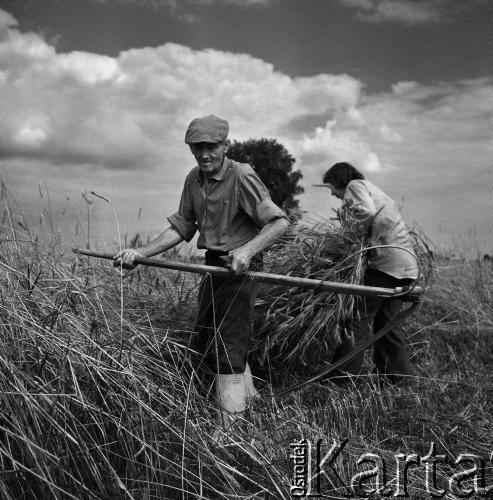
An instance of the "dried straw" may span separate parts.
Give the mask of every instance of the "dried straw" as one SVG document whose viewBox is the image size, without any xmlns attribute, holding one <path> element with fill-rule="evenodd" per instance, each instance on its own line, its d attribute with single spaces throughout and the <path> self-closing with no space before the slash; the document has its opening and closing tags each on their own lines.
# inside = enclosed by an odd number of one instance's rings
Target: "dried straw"
<svg viewBox="0 0 493 500">
<path fill-rule="evenodd" d="M 256 305 L 256 325 L 252 348 L 253 357 L 262 366 L 275 364 L 292 365 L 306 367 L 322 360 L 327 360 L 346 332 L 344 328 L 344 322 L 352 313 L 355 300 L 354 296 L 332 292 L 275 286 L 261 288 Z M 300 225 L 293 227 L 283 241 L 271 248 L 265 257 L 265 269 L 273 273 L 354 284 L 362 284 L 366 264 L 365 239 L 357 227 L 351 226 L 340 227 L 324 222 L 308 225 Z"/>
</svg>

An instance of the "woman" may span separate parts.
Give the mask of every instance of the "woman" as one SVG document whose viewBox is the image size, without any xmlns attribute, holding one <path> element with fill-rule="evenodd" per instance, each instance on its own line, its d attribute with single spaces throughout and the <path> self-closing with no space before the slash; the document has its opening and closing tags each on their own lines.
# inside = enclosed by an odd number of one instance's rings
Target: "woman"
<svg viewBox="0 0 493 500">
<path fill-rule="evenodd" d="M 409 233 L 394 201 L 375 185 L 365 179 L 357 169 L 348 163 L 342 162 L 334 165 L 324 174 L 323 183 L 329 187 L 332 195 L 342 200 L 341 215 L 342 223 L 356 223 L 365 231 L 369 238 L 372 246 L 383 245 L 394 245 L 394 248 L 375 248 L 369 252 L 368 266 L 364 278 L 364 285 L 389 288 L 407 286 L 418 277 L 418 268 Z M 399 312 L 402 304 L 398 298 L 358 297 L 355 312 L 348 325 L 357 346 L 367 340 L 373 331 L 377 332 Z M 398 376 L 413 375 L 404 336 L 400 328 L 395 327 L 374 344 L 374 361 L 378 372 L 389 376 L 394 382 Z M 354 349 L 353 339 L 347 339 L 336 350 L 333 362 L 339 360 Z M 341 368 L 354 375 L 360 371 L 363 359 L 363 352 Z"/>
</svg>

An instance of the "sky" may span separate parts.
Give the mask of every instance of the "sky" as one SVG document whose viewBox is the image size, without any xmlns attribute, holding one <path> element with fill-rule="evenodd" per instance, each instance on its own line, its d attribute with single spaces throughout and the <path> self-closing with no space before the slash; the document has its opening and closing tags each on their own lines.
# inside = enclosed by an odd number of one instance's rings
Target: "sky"
<svg viewBox="0 0 493 500">
<path fill-rule="evenodd" d="M 0 174 L 26 223 L 45 231 L 48 219 L 66 241 L 88 236 L 87 210 L 91 247 L 114 249 L 118 234 L 157 235 L 166 224 L 166 217 L 176 211 L 185 176 L 195 163 L 183 137 L 191 119 L 212 113 L 229 120 L 231 139 L 270 138 L 280 141 L 296 159 L 295 168 L 302 171 L 305 193 L 298 198 L 307 222 L 332 218 L 337 203 L 326 189 L 313 187 L 335 161 L 350 161 L 398 203 L 409 226 L 417 225 L 436 247 L 493 254 L 493 2 L 486 0 L 124 0 L 0 0 Z"/>
</svg>

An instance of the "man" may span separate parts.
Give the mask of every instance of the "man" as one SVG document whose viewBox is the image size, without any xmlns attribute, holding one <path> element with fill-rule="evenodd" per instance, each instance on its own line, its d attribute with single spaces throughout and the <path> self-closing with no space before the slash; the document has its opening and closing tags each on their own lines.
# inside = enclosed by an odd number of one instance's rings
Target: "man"
<svg viewBox="0 0 493 500">
<path fill-rule="evenodd" d="M 261 265 L 261 252 L 281 237 L 288 228 L 288 219 L 282 210 L 273 203 L 268 191 L 255 172 L 249 165 L 237 163 L 226 156 L 230 144 L 228 138 L 229 126 L 227 121 L 213 115 L 193 119 L 186 132 L 185 140 L 197 162 L 197 166 L 191 170 L 186 178 L 178 211 L 168 218 L 169 226 L 151 242 L 137 249 L 124 249 L 115 256 L 116 263 L 128 268 L 133 268 L 135 257 L 150 257 L 168 250 L 184 240 L 190 241 L 198 228 L 199 234 L 197 248 L 206 249 L 206 265 L 229 267 L 233 275 L 239 275 L 251 268 Z M 255 392 L 247 361 L 247 355 L 251 336 L 254 301 L 257 285 L 248 279 L 230 279 L 204 276 L 199 289 L 199 307 L 195 329 L 198 336 L 198 350 L 215 374 L 216 391 L 222 424 L 229 429 L 233 421 L 245 410 L 247 398 Z"/>
</svg>

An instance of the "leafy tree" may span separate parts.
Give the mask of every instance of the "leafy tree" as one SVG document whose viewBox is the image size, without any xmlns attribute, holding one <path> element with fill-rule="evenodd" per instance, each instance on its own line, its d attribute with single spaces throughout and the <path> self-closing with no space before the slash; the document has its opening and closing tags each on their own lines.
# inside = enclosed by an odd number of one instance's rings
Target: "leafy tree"
<svg viewBox="0 0 493 500">
<path fill-rule="evenodd" d="M 293 166 L 296 160 L 291 156 L 285 147 L 274 139 L 260 138 L 262 139 L 250 139 L 243 142 L 235 141 L 231 144 L 228 155 L 231 159 L 251 165 L 269 190 L 273 201 L 282 208 L 292 217 L 299 217 L 298 201 L 294 197 L 304 192 L 303 188 L 298 184 L 303 175 L 299 170 L 293 171 Z"/>
</svg>

